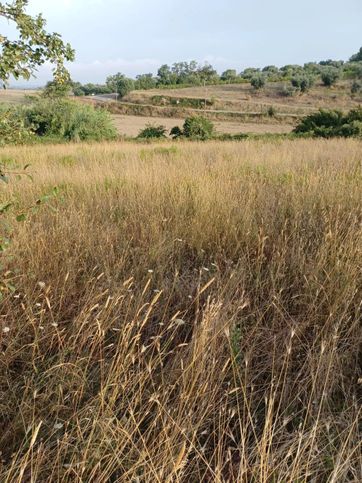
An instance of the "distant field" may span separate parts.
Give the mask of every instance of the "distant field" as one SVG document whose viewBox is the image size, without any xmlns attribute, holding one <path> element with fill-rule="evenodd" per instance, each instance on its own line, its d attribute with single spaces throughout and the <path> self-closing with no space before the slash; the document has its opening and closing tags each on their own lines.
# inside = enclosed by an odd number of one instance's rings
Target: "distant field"
<svg viewBox="0 0 362 483">
<path fill-rule="evenodd" d="M 124 115 L 113 115 L 116 127 L 121 135 L 130 136 L 137 136 L 141 129 L 142 129 L 148 124 L 164 125 L 169 132 L 173 126 L 177 126 L 182 127 L 185 119 L 177 118 L 147 117 Z M 215 128 L 220 133 L 228 133 L 232 134 L 245 133 L 287 133 L 292 130 L 292 126 L 287 124 L 276 124 L 250 123 L 226 122 L 215 122 Z"/>
<path fill-rule="evenodd" d="M 280 94 L 284 87 L 291 84 L 278 82 L 268 84 L 260 91 L 256 91 L 248 84 L 237 84 L 182 88 L 178 89 L 155 89 L 147 91 L 134 91 L 126 99 L 136 102 L 147 102 L 154 96 L 207 99 L 213 101 L 214 105 L 208 109 L 226 109 L 230 111 L 256 112 L 265 110 L 273 104 L 280 113 L 305 114 L 318 108 L 339 108 L 343 110 L 347 110 L 357 106 L 362 102 L 362 95 L 352 98 L 350 92 L 350 82 L 341 82 L 333 88 L 327 88 L 321 85 L 316 85 L 308 93 L 287 97 Z"/>
<path fill-rule="evenodd" d="M 26 97 L 28 96 L 35 95 L 39 94 L 39 90 L 32 90 L 10 89 L 5 89 L 7 90 L 2 89 L 1 91 L 0 89 L 0 104 L 20 104 L 26 102 Z"/>
</svg>

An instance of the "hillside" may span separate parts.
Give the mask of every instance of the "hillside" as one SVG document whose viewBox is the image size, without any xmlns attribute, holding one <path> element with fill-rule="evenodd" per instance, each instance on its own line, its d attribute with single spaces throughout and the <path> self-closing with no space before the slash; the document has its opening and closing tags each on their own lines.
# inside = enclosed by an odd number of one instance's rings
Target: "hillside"
<svg viewBox="0 0 362 483">
<path fill-rule="evenodd" d="M 143 91 L 133 91 L 119 102 L 112 102 L 112 96 L 97 96 L 96 99 L 86 98 L 91 103 L 105 104 L 114 115 L 121 133 L 130 135 L 135 133 L 135 126 L 142 128 L 153 117 L 155 123 L 161 123 L 168 127 L 172 127 L 170 119 L 175 119 L 174 125 L 181 125 L 186 116 L 200 114 L 216 122 L 218 131 L 228 133 L 248 132 L 263 133 L 281 133 L 291 131 L 300 118 L 320 108 L 347 110 L 357 107 L 362 103 L 362 94 L 352 95 L 350 91 L 352 84 L 348 81 L 343 81 L 331 88 L 327 88 L 319 84 L 311 88 L 310 92 L 289 96 L 285 95 L 286 84 L 277 82 L 269 83 L 260 91 L 256 91 L 247 83 L 240 84 L 220 85 L 201 87 L 188 87 L 176 89 L 155 89 Z M 144 118 L 143 122 L 135 120 L 133 116 Z M 128 127 L 125 116 L 130 116 Z"/>
</svg>

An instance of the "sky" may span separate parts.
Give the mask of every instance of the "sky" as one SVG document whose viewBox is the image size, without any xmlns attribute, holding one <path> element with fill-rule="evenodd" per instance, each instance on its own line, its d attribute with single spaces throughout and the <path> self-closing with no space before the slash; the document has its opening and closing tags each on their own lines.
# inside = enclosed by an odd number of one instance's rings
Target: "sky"
<svg viewBox="0 0 362 483">
<path fill-rule="evenodd" d="M 47 30 L 59 32 L 65 41 L 70 42 L 76 51 L 76 61 L 69 68 L 73 79 L 82 82 L 104 82 L 107 76 L 119 72 L 133 77 L 141 73 L 156 72 L 160 65 L 186 60 L 208 61 L 220 72 L 232 67 L 239 71 L 251 66 L 298 64 L 332 58 L 346 60 L 362 46 L 362 0 L 256 0 L 29 0 L 28 12 L 33 14 L 41 12 L 47 20 Z M 49 65 L 40 69 L 36 80 L 32 80 L 29 85 L 41 85 L 52 77 Z M 0 24 L 0 31 L 8 34 L 12 29 L 2 20 Z"/>
</svg>

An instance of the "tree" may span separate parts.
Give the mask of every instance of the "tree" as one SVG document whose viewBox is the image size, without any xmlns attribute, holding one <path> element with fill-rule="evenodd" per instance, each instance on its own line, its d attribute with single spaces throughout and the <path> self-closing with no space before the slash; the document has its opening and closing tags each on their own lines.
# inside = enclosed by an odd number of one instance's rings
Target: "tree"
<svg viewBox="0 0 362 483">
<path fill-rule="evenodd" d="M 221 76 L 221 80 L 229 82 L 232 82 L 236 80 L 238 76 L 236 70 L 234 69 L 229 69 L 224 72 L 223 72 Z"/>
<path fill-rule="evenodd" d="M 359 53 L 354 54 L 350 59 L 350 62 L 357 62 L 362 61 L 362 47 L 361 47 L 358 52 Z"/>
<path fill-rule="evenodd" d="M 154 77 L 152 73 L 147 73 L 149 74 L 143 74 L 139 75 L 136 77 L 135 88 L 140 90 L 144 90 L 151 89 L 156 87 L 157 81 L 155 77 Z"/>
<path fill-rule="evenodd" d="M 321 74 L 321 78 L 324 85 L 328 87 L 330 87 L 335 84 L 338 80 L 340 76 L 340 70 L 334 67 L 328 67 L 328 68 L 324 70 Z"/>
<path fill-rule="evenodd" d="M 169 85 L 173 83 L 172 80 L 173 75 L 170 67 L 166 64 L 163 64 L 158 70 L 158 71 L 157 75 L 159 84 L 164 85 Z"/>
<path fill-rule="evenodd" d="M 313 85 L 314 81 L 313 77 L 304 75 L 305 76 L 296 76 L 291 78 L 291 82 L 292 86 L 297 88 L 298 89 L 303 93 L 307 92 Z"/>
<path fill-rule="evenodd" d="M 69 78 L 69 74 L 63 63 L 74 60 L 74 51 L 69 44 L 65 44 L 59 34 L 55 33 L 49 33 L 45 30 L 46 22 L 41 14 L 34 17 L 30 16 L 25 11 L 29 0 L 16 0 L 10 3 L 0 2 L 0 16 L 9 21 L 14 23 L 19 33 L 18 39 L 12 40 L 0 34 L 0 81 L 5 87 L 12 75 L 16 79 L 23 78 L 27 80 L 33 75 L 37 68 L 47 62 L 49 62 L 55 66 L 53 70 L 54 80 L 58 83 L 68 82 Z"/>
<path fill-rule="evenodd" d="M 134 89 L 135 85 L 133 80 L 128 78 L 123 74 L 119 73 L 108 77 L 106 81 L 106 85 L 114 92 L 115 92 L 122 98 L 126 96 L 130 92 Z"/>
<path fill-rule="evenodd" d="M 211 82 L 215 82 L 219 80 L 219 76 L 217 72 L 210 63 L 205 63 L 204 65 L 199 67 L 197 73 L 201 81 L 210 83 Z"/>
<path fill-rule="evenodd" d="M 264 87 L 266 82 L 265 77 L 262 75 L 258 75 L 253 77 L 252 76 L 251 82 L 252 88 L 253 86 L 255 90 L 258 90 Z"/>
</svg>

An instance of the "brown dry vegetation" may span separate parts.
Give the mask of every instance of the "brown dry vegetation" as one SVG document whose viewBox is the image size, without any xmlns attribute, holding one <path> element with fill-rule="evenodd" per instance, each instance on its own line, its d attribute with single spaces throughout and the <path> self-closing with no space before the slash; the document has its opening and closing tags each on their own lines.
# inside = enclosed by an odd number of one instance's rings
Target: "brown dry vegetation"
<svg viewBox="0 0 362 483">
<path fill-rule="evenodd" d="M 39 91 L 35 90 L 9 89 L 3 90 L 5 89 L 1 89 L 0 92 L 0 104 L 21 104 L 25 102 L 26 102 L 26 97 L 29 96 L 33 96 L 39 94 Z"/>
<path fill-rule="evenodd" d="M 361 387 L 360 349 L 362 236 L 361 225 L 361 142 L 353 140 L 303 140 L 291 142 L 186 143 L 139 146 L 126 143 L 7 148 L 0 156 L 32 164 L 34 181 L 13 179 L 1 192 L 2 201 L 12 198 L 16 207 L 2 221 L 2 230 L 13 225 L 11 246 L 2 259 L 7 278 L 16 289 L 2 301 L 0 339 L 0 481 L 5 482 L 294 482 L 356 482 L 362 480 L 360 417 Z M 24 211 L 57 184 L 60 193 L 29 216 L 25 223 L 12 223 L 14 214 Z"/>
<path fill-rule="evenodd" d="M 158 125 L 164 125 L 169 132 L 174 126 L 182 127 L 185 119 L 177 118 L 148 117 L 124 115 L 113 115 L 112 117 L 115 125 L 120 135 L 135 137 L 138 135 L 141 130 L 145 128 L 147 124 Z M 247 133 L 256 133 L 260 134 L 269 133 L 288 133 L 292 131 L 292 126 L 284 124 L 273 124 L 251 123 L 229 122 L 225 121 L 223 122 L 214 122 L 215 128 L 218 133 L 228 133 L 232 134 Z"/>
<path fill-rule="evenodd" d="M 239 84 L 220 85 L 201 87 L 193 87 L 174 89 L 156 89 L 144 91 L 133 91 L 127 96 L 126 100 L 148 104 L 153 96 L 160 96 L 181 98 L 195 98 L 213 100 L 213 106 L 208 108 L 209 109 L 243 112 L 265 112 L 272 104 L 280 114 L 305 115 L 320 108 L 348 110 L 357 107 L 362 101 L 362 95 L 351 96 L 351 81 L 342 81 L 330 89 L 318 83 L 306 93 L 284 98 L 281 94 L 284 86 L 290 86 L 290 81 L 267 83 L 265 87 L 259 91 L 252 88 L 249 83 Z"/>
</svg>

